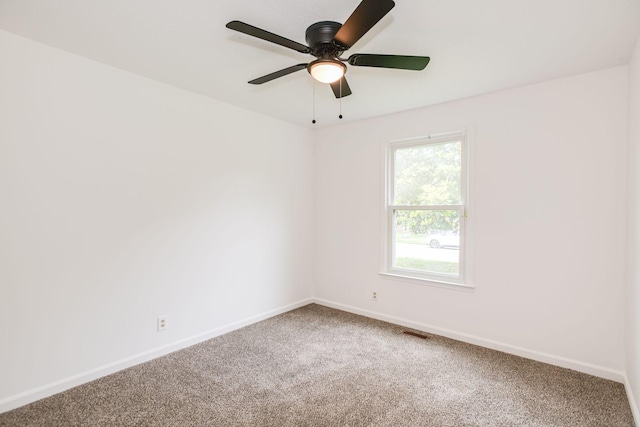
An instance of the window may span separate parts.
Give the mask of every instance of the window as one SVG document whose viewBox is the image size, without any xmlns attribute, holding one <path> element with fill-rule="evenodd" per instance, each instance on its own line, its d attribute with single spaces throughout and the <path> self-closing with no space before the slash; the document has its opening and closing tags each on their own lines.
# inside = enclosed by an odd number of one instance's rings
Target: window
<svg viewBox="0 0 640 427">
<path fill-rule="evenodd" d="M 417 139 L 389 143 L 388 170 L 387 223 L 386 273 L 455 284 L 464 284 L 464 264 L 466 197 L 466 136 L 463 131 Z"/>
</svg>

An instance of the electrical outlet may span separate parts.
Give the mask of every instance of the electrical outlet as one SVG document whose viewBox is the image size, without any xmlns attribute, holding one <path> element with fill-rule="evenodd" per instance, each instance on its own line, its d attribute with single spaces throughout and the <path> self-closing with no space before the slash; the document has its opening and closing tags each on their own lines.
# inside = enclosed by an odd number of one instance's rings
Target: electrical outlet
<svg viewBox="0 0 640 427">
<path fill-rule="evenodd" d="M 166 330 L 168 327 L 168 316 L 166 315 L 162 316 L 159 316 L 157 319 L 157 329 L 159 332 L 162 331 Z"/>
<path fill-rule="evenodd" d="M 377 291 L 372 291 L 372 300 L 377 302 L 378 300 L 378 296 Z"/>
</svg>

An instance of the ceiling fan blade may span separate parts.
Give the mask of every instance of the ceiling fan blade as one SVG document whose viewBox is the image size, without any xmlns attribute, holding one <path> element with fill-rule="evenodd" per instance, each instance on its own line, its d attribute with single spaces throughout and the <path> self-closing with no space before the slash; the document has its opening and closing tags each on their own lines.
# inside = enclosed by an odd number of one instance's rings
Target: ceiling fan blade
<svg viewBox="0 0 640 427">
<path fill-rule="evenodd" d="M 292 73 L 306 68 L 308 64 L 299 64 L 280 70 L 250 81 L 247 83 L 257 85 L 265 83 L 275 79 Z"/>
<path fill-rule="evenodd" d="M 394 0 L 363 0 L 347 20 L 338 31 L 334 37 L 334 42 L 346 50 L 353 45 L 381 19 L 395 6 Z"/>
<path fill-rule="evenodd" d="M 349 57 L 348 62 L 350 65 L 357 66 L 388 68 L 411 70 L 422 70 L 426 67 L 430 60 L 430 57 L 414 56 L 388 55 L 368 54 L 354 54 Z"/>
<path fill-rule="evenodd" d="M 330 84 L 336 98 L 346 97 L 352 94 L 351 90 L 344 76 L 339 80 Z"/>
<path fill-rule="evenodd" d="M 255 37 L 295 50 L 302 53 L 310 53 L 309 47 L 294 41 L 250 25 L 240 21 L 232 21 L 225 25 L 228 28 Z"/>
</svg>

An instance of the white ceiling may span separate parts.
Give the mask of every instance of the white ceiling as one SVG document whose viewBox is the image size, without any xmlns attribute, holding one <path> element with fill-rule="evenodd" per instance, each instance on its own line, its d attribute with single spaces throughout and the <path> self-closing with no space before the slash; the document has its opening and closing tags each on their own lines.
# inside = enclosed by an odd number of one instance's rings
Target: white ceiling
<svg viewBox="0 0 640 427">
<path fill-rule="evenodd" d="M 313 78 L 304 70 L 259 86 L 246 84 L 248 80 L 314 58 L 225 28 L 227 21 L 239 20 L 305 44 L 304 32 L 311 23 L 323 20 L 345 22 L 360 0 L 332 0 L 316 1 L 282 0 L 0 0 L 0 28 L 73 53 L 225 102 L 312 128 Z M 358 52 L 431 56 L 431 62 L 423 72 L 357 67 L 349 67 L 347 75 L 353 95 L 343 99 L 342 110 L 346 121 L 372 117 L 537 82 L 627 64 L 640 28 L 640 0 L 396 0 L 396 7 L 343 56 Z M 338 124 L 339 104 L 328 85 L 316 83 L 316 127 Z"/>
</svg>

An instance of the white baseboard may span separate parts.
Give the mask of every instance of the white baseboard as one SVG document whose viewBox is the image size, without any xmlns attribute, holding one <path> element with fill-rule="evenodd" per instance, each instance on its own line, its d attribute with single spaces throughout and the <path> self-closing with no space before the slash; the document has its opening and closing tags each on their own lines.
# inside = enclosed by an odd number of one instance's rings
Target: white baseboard
<svg viewBox="0 0 640 427">
<path fill-rule="evenodd" d="M 625 373 L 624 380 L 624 385 L 634 419 L 636 426 L 640 426 L 640 412 L 634 396 L 633 390 L 628 377 Z"/>
<path fill-rule="evenodd" d="M 100 367 L 29 390 L 0 400 L 0 413 L 5 412 L 67 390 L 80 385 L 119 371 L 194 345 L 224 334 L 275 316 L 309 304 L 314 302 L 312 298 L 308 298 L 267 312 L 262 313 L 234 323 L 227 325 L 156 348 L 144 352 Z"/>
<path fill-rule="evenodd" d="M 621 383 L 625 383 L 625 376 L 624 372 L 545 353 L 495 341 L 451 330 L 424 324 L 359 308 L 314 297 L 313 302 L 325 306 L 395 324 L 437 335 L 519 356 L 592 375 Z"/>
</svg>

